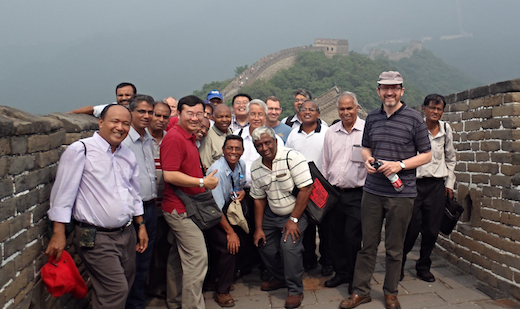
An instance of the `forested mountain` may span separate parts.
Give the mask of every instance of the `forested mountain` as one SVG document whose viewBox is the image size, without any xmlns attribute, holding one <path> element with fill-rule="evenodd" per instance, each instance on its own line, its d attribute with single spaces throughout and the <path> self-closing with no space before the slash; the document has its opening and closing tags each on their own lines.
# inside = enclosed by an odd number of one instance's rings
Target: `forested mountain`
<svg viewBox="0 0 520 309">
<path fill-rule="evenodd" d="M 367 111 L 380 106 L 380 100 L 375 90 L 378 76 L 382 71 L 397 70 L 403 75 L 404 81 L 405 93 L 402 100 L 412 106 L 421 104 L 426 94 L 437 93 L 445 95 L 479 86 L 479 82 L 465 75 L 453 67 L 448 65 L 430 51 L 424 49 L 416 52 L 409 58 L 404 58 L 398 61 L 391 61 L 383 57 L 372 60 L 365 55 L 352 52 L 347 56 L 336 55 L 330 59 L 321 52 L 302 51 L 298 56 L 295 65 L 279 72 L 268 81 L 259 80 L 247 87 L 243 87 L 240 91 L 264 100 L 268 96 L 274 95 L 280 98 L 284 110 L 282 117 L 292 113 L 292 93 L 295 89 L 302 88 L 309 90 L 315 96 L 319 96 L 334 86 L 338 87 L 343 91 L 351 91 L 356 94 L 360 103 Z M 223 89 L 231 80 L 221 82 L 213 82 L 209 84 L 205 84 L 202 90 L 195 91 L 194 94 L 204 97 L 210 89 Z"/>
</svg>

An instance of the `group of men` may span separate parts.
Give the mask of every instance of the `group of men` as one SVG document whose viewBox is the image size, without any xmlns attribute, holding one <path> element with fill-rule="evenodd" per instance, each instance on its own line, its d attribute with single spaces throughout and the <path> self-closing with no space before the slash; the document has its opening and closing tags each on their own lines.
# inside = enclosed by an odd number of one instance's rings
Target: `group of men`
<svg viewBox="0 0 520 309">
<path fill-rule="evenodd" d="M 335 275 L 324 283 L 326 287 L 335 287 L 347 282 L 351 296 L 340 303 L 340 308 L 352 308 L 370 301 L 370 280 L 374 270 L 383 222 L 385 222 L 386 274 L 383 287 L 386 308 L 401 308 L 397 296 L 397 285 L 404 275 L 404 263 L 420 232 L 422 236 L 420 258 L 416 265 L 417 277 L 428 282 L 436 280 L 430 271 L 430 256 L 438 235 L 445 194 L 453 197 L 455 154 L 452 143 L 451 128 L 440 120 L 446 102 L 440 94 L 427 96 L 423 105 L 424 117 L 400 100 L 404 92 L 402 76 L 396 71 L 380 73 L 377 90 L 383 104 L 363 120 L 358 117 L 359 105 L 355 93 L 343 92 L 337 100 L 339 121 L 329 127 L 320 117 L 320 110 L 307 90 L 294 91 L 295 114 L 280 121 L 281 107 L 279 99 L 272 96 L 263 101 L 242 93 L 233 96 L 231 108 L 225 105 L 219 92 L 212 90 L 204 101 L 195 96 L 187 96 L 177 101 L 172 97 L 156 103 L 151 96 L 137 94 L 134 84 L 122 83 L 116 87 L 117 104 L 81 108 L 72 112 L 92 114 L 99 117 L 99 130 L 94 136 L 71 144 L 61 157 L 48 215 L 54 223 L 53 233 L 46 252 L 59 258 L 65 246 L 65 223 L 75 222 L 74 244 L 88 271 L 93 285 L 92 308 L 144 308 L 146 282 L 151 295 L 165 294 L 168 308 L 205 308 L 203 289 L 214 291 L 214 299 L 222 307 L 235 306 L 230 292 L 235 276 L 251 272 L 251 262 L 258 258 L 263 270 L 261 290 L 268 291 L 288 287 L 285 308 L 297 308 L 303 300 L 303 272 L 317 266 L 316 229 L 320 237 L 320 261 L 323 276 Z M 219 224 L 202 232 L 188 216 L 176 188 L 191 196 L 211 189 L 218 207 L 225 209 L 231 202 L 241 201 L 248 228 L 231 225 L 224 214 Z M 312 191 L 312 180 L 308 163 L 314 162 L 323 175 L 340 194 L 339 200 L 320 224 L 315 225 L 307 217 L 305 209 Z M 397 173 L 405 188 L 398 192 L 387 178 Z M 299 189 L 296 195 L 291 194 L 295 186 Z"/>
</svg>

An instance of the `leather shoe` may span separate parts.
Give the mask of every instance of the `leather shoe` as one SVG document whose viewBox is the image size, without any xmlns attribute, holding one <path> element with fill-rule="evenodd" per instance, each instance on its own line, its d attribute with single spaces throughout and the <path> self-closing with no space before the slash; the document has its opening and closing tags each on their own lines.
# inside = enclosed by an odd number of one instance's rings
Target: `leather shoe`
<svg viewBox="0 0 520 309">
<path fill-rule="evenodd" d="M 288 295 L 286 299 L 285 306 L 285 308 L 292 309 L 292 308 L 296 308 L 300 306 L 304 297 L 303 293 L 299 295 Z"/>
<path fill-rule="evenodd" d="M 349 283 L 346 277 L 336 274 L 334 277 L 324 282 L 325 287 L 333 288 L 338 286 L 344 283 Z"/>
<path fill-rule="evenodd" d="M 215 293 L 214 296 L 215 301 L 222 307 L 232 307 L 235 305 L 234 300 L 230 294 L 229 293 L 223 294 L 221 294 Z"/>
<path fill-rule="evenodd" d="M 272 277 L 271 273 L 266 269 L 264 269 L 263 271 L 262 269 L 261 275 L 260 277 L 262 281 L 269 281 Z"/>
<path fill-rule="evenodd" d="M 271 291 L 286 287 L 286 286 L 285 282 L 279 282 L 273 278 L 272 280 L 262 282 L 261 286 L 261 290 L 264 291 Z"/>
<path fill-rule="evenodd" d="M 322 276 L 327 277 L 332 275 L 333 273 L 333 269 L 332 265 L 323 265 L 321 271 Z"/>
<path fill-rule="evenodd" d="M 344 300 L 340 303 L 339 307 L 343 309 L 347 309 L 354 308 L 361 304 L 370 302 L 372 297 L 368 296 L 364 297 L 358 295 L 358 294 L 352 293 L 349 298 Z"/>
<path fill-rule="evenodd" d="M 433 274 L 429 271 L 424 271 L 422 272 L 417 272 L 417 277 L 422 280 L 428 282 L 434 282 L 436 280 Z"/>
<path fill-rule="evenodd" d="M 388 309 L 401 309 L 400 304 L 396 295 L 385 295 L 385 308 Z"/>
</svg>

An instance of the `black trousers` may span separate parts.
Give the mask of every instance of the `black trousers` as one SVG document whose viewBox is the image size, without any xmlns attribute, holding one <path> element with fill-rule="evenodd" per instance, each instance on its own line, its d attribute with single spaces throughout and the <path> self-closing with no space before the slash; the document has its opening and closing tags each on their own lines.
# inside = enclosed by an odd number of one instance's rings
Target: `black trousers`
<svg viewBox="0 0 520 309">
<path fill-rule="evenodd" d="M 430 257 L 437 239 L 444 210 L 445 204 L 445 197 L 446 191 L 443 178 L 422 178 L 416 180 L 418 195 L 415 200 L 412 217 L 408 227 L 404 245 L 404 252 L 402 264 L 404 266 L 406 260 L 406 256 L 412 249 L 420 232 L 422 236 L 420 251 L 420 257 L 416 264 L 416 268 L 417 272 L 422 272 L 429 271 L 432 263 Z"/>
<path fill-rule="evenodd" d="M 324 266 L 332 264 L 330 253 L 329 245 L 327 241 L 329 238 L 328 234 L 329 230 L 324 219 L 321 224 L 317 225 L 308 220 L 308 226 L 305 232 L 303 243 L 304 248 L 303 259 L 304 264 L 309 266 L 317 263 L 316 247 L 316 227 L 318 227 L 318 230 L 320 241 L 319 249 L 320 255 L 319 263 Z"/>
<path fill-rule="evenodd" d="M 336 205 L 326 216 L 324 223 L 328 225 L 329 231 L 328 240 L 332 261 L 333 268 L 337 275 L 345 277 L 351 282 L 353 278 L 357 255 L 358 252 L 361 248 L 362 235 L 361 222 L 361 201 L 363 194 L 362 187 L 351 189 L 345 189 L 341 191 L 340 199 Z"/>
</svg>

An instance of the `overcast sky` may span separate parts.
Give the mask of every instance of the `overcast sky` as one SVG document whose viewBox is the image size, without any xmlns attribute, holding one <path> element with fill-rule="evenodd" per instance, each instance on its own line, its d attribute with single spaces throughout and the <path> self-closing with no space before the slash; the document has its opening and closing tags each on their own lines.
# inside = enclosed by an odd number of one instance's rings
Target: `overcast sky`
<svg viewBox="0 0 520 309">
<path fill-rule="evenodd" d="M 446 61 L 485 84 L 520 77 L 520 65 L 517 59 L 520 42 L 517 18 L 520 11 L 520 1 L 512 0 L 485 1 L 481 0 L 402 0 L 392 1 L 376 0 L 354 1 L 342 0 L 214 1 L 127 1 L 117 0 L 65 1 L 48 0 L 44 1 L 0 1 L 0 105 L 9 105 L 37 114 L 71 110 L 80 106 L 98 104 L 114 101 L 114 88 L 121 81 L 133 82 L 141 93 L 149 94 L 158 100 L 170 95 L 181 97 L 201 88 L 204 83 L 231 78 L 236 67 L 252 63 L 264 56 L 282 49 L 313 44 L 315 38 L 339 38 L 349 40 L 350 50 L 366 54 L 372 47 L 399 49 L 413 39 L 423 40 L 424 46 Z"/>
</svg>

